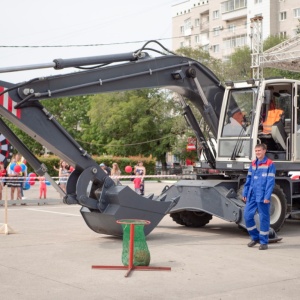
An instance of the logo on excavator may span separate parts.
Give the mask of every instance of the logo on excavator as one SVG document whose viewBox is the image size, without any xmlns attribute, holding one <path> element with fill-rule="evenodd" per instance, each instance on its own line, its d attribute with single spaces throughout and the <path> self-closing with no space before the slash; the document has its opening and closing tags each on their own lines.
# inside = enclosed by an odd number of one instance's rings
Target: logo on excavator
<svg viewBox="0 0 300 300">
<path fill-rule="evenodd" d="M 10 112 L 18 118 L 20 119 L 21 117 L 21 110 L 19 109 L 15 109 L 14 107 L 17 103 L 12 100 L 9 96 L 8 93 L 4 93 L 4 94 L 0 96 L 0 105 L 4 107 L 4 108 Z M 0 93 L 4 91 L 4 87 L 1 87 L 0 85 Z"/>
</svg>

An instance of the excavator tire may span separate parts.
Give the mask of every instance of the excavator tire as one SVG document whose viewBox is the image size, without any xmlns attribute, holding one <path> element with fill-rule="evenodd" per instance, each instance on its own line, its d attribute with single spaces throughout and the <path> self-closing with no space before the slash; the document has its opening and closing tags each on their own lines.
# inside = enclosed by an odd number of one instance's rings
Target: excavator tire
<svg viewBox="0 0 300 300">
<path fill-rule="evenodd" d="M 275 184 L 271 197 L 270 219 L 270 227 L 272 227 L 276 232 L 280 231 L 280 230 L 284 224 L 286 218 L 287 210 L 287 203 L 286 196 L 283 191 L 280 187 L 279 185 Z M 239 189 L 237 194 L 240 199 L 242 199 L 242 193 L 244 186 L 243 184 Z"/>
<path fill-rule="evenodd" d="M 271 213 L 270 220 L 270 226 L 277 232 L 281 229 L 285 221 L 287 213 L 287 201 L 286 196 L 280 186 L 276 184 L 273 190 L 271 198 L 271 202 L 270 215 Z"/>
<path fill-rule="evenodd" d="M 186 225 L 181 218 L 181 213 L 179 212 L 175 213 L 171 213 L 170 216 L 173 220 L 175 222 L 180 225 Z"/>
<path fill-rule="evenodd" d="M 209 223 L 209 222 L 212 218 L 212 215 L 209 214 L 204 212 L 198 211 L 182 211 L 180 214 L 181 219 L 185 226 L 190 227 L 202 227 Z"/>
</svg>

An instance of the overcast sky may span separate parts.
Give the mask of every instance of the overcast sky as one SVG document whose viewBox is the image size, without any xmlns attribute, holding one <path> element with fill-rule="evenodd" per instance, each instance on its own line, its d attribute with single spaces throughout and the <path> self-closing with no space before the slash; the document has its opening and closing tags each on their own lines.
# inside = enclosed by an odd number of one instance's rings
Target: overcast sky
<svg viewBox="0 0 300 300">
<path fill-rule="evenodd" d="M 52 63 L 54 58 L 66 58 L 83 57 L 128 52 L 132 52 L 140 48 L 147 40 L 159 39 L 164 46 L 171 49 L 172 22 L 171 17 L 171 6 L 182 1 L 174 0 L 158 0 L 142 1 L 132 0 L 128 1 L 122 0 L 105 1 L 101 0 L 87 0 L 83 1 L 65 0 L 53 0 L 49 1 L 37 0 L 11 0 L 2 2 L 1 9 L 0 27 L 1 32 L 0 47 L 0 68 L 14 66 Z M 53 69 L 44 69 L 33 71 L 23 71 L 11 73 L 0 73 L 0 80 L 15 83 L 31 79 L 35 77 L 60 74 L 60 72 Z M 92 44 L 105 44 L 100 46 L 90 47 L 57 47 L 53 48 L 45 47 L 34 48 L 31 46 L 47 46 L 86 45 Z M 19 46 L 28 46 L 27 48 Z"/>
</svg>

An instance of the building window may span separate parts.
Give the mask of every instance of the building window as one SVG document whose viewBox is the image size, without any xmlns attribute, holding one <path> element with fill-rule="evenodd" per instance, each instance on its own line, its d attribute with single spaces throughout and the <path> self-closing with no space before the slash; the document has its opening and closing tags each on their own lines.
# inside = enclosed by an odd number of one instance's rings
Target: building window
<svg viewBox="0 0 300 300">
<path fill-rule="evenodd" d="M 198 44 L 200 43 L 200 39 L 199 35 L 195 35 L 195 43 Z"/>
<path fill-rule="evenodd" d="M 235 32 L 235 28 L 236 28 L 235 24 L 229 24 L 228 29 L 228 31 L 234 33 Z"/>
<path fill-rule="evenodd" d="M 282 31 L 281 33 L 280 31 L 280 37 L 285 38 L 287 37 L 287 35 L 286 31 Z"/>
<path fill-rule="evenodd" d="M 213 36 L 218 36 L 220 33 L 220 27 L 215 27 L 217 28 L 213 28 Z"/>
<path fill-rule="evenodd" d="M 248 7 L 247 6 L 247 0 L 230 0 L 222 3 L 222 13 L 225 13 L 233 11 L 239 9 Z"/>
<path fill-rule="evenodd" d="M 293 10 L 294 12 L 294 16 L 295 18 L 299 18 L 300 16 L 300 8 L 297 8 Z"/>
<path fill-rule="evenodd" d="M 239 35 L 241 36 L 237 36 L 224 40 L 225 48 L 232 48 L 245 46 L 247 41 L 246 36 L 247 35 Z"/>
<path fill-rule="evenodd" d="M 180 33 L 183 34 L 184 34 L 184 26 L 180 26 Z"/>
<path fill-rule="evenodd" d="M 180 46 L 181 48 L 184 47 L 184 42 L 180 42 Z"/>
<path fill-rule="evenodd" d="M 254 2 L 255 4 L 262 3 L 262 0 L 255 0 Z"/>
<path fill-rule="evenodd" d="M 213 10 L 213 19 L 218 19 L 219 17 L 219 10 L 215 10 L 214 12 Z"/>
<path fill-rule="evenodd" d="M 280 12 L 280 21 L 286 20 L 287 16 L 287 14 L 285 10 L 284 12 Z"/>
<path fill-rule="evenodd" d="M 212 52 L 217 53 L 219 52 L 219 44 L 215 45 L 212 45 Z"/>
<path fill-rule="evenodd" d="M 190 29 L 192 25 L 191 24 L 191 18 L 189 18 L 185 20 L 184 23 L 184 30 L 186 30 Z"/>
<path fill-rule="evenodd" d="M 200 25 L 200 20 L 201 19 L 197 18 L 195 20 L 195 27 L 199 27 Z"/>
<path fill-rule="evenodd" d="M 204 45 L 202 48 L 203 50 L 208 52 L 209 50 L 209 46 L 208 45 Z"/>
</svg>

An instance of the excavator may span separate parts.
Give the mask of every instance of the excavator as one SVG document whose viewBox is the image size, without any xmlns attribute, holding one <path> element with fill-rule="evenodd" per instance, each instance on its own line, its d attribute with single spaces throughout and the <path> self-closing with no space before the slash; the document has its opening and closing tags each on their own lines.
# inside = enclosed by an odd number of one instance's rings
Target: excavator
<svg viewBox="0 0 300 300">
<path fill-rule="evenodd" d="M 212 71 L 196 60 L 173 53 L 160 44 L 162 51 L 146 47 L 149 42 L 138 50 L 133 52 L 80 58 L 56 59 L 49 63 L 0 68 L 0 73 L 49 68 L 60 70 L 67 68 L 80 68 L 80 71 L 52 76 L 40 77 L 21 83 L 0 82 L 0 131 L 25 158 L 39 176 L 45 176 L 63 197 L 64 204 L 81 206 L 80 211 L 85 222 L 93 231 L 102 234 L 122 236 L 122 228 L 116 221 L 120 219 L 144 219 L 150 221 L 150 225 L 145 227 L 145 234 L 149 234 L 158 224 L 165 215 L 169 214 L 176 223 L 190 227 L 204 227 L 215 216 L 245 228 L 243 213 L 245 205 L 241 198 L 241 193 L 251 161 L 255 158 L 254 148 L 257 143 L 266 143 L 268 147 L 267 156 L 274 161 L 276 168 L 276 184 L 272 195 L 270 240 L 278 241 L 276 233 L 283 225 L 286 218 L 300 212 L 300 180 L 292 180 L 287 173 L 291 171 L 300 171 L 300 81 L 283 78 L 255 80 L 251 78 L 240 82 L 227 81 L 223 84 Z M 166 186 L 159 196 L 151 195 L 142 196 L 137 194 L 127 186 L 119 186 L 104 172 L 81 145 L 77 143 L 42 104 L 42 100 L 73 96 L 112 92 L 144 88 L 163 88 L 172 91 L 175 99 L 182 104 L 183 114 L 194 133 L 203 150 L 201 168 L 216 169 L 220 172 L 214 174 L 200 173 L 195 180 L 180 180 L 171 186 Z M 3 120 L 8 120 L 66 162 L 75 168 L 68 180 L 65 194 L 48 174 L 47 169 L 28 149 Z M 279 120 L 269 126 L 267 134 L 263 128 L 266 117 L 274 105 L 282 111 Z M 210 131 L 209 136 L 203 130 L 191 109 L 190 104 L 199 110 Z M 159 55 L 151 56 L 152 51 Z M 211 139 L 216 141 L 214 148 Z"/>
</svg>

